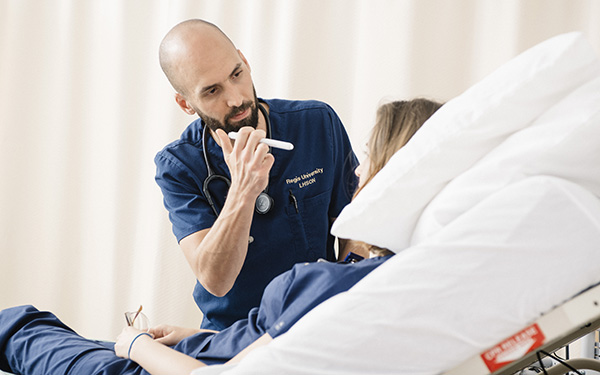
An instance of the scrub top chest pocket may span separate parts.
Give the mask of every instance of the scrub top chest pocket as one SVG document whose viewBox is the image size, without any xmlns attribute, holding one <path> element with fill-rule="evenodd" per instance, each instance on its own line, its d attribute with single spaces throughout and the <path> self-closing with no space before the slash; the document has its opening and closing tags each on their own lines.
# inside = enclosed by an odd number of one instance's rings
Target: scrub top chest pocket
<svg viewBox="0 0 600 375">
<path fill-rule="evenodd" d="M 329 241 L 323 240 L 329 236 L 329 232 L 330 224 L 327 212 L 329 208 L 328 203 L 331 192 L 330 190 L 311 197 L 306 197 L 296 190 L 288 187 L 288 200 L 286 208 L 286 212 L 290 220 L 290 229 L 295 240 L 295 246 L 297 251 L 302 251 L 307 248 L 309 258 L 317 258 L 321 256 L 325 253 L 329 253 L 326 248 Z"/>
</svg>

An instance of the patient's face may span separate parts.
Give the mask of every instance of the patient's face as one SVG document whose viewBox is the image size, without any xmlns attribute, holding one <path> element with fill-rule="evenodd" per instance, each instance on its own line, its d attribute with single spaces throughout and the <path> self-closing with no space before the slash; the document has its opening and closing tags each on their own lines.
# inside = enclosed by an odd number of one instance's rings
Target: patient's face
<svg viewBox="0 0 600 375">
<path fill-rule="evenodd" d="M 368 156 L 366 156 L 362 163 L 357 166 L 355 170 L 355 174 L 359 179 L 359 188 L 363 186 L 368 177 L 368 167 L 370 162 Z"/>
</svg>

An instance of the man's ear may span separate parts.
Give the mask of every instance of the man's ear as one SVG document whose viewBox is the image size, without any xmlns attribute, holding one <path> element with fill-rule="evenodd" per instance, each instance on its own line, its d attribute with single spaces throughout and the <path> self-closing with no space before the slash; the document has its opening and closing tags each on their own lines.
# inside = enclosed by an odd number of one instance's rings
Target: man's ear
<svg viewBox="0 0 600 375">
<path fill-rule="evenodd" d="M 182 110 L 186 113 L 190 115 L 194 115 L 196 112 L 187 102 L 185 98 L 179 93 L 175 93 L 175 100 Z"/>
</svg>

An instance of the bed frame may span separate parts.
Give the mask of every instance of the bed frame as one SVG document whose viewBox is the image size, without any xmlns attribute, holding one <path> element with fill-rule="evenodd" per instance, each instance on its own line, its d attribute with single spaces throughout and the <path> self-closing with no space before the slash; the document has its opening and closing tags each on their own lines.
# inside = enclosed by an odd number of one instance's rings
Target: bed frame
<svg viewBox="0 0 600 375">
<path fill-rule="evenodd" d="M 538 361 L 538 357 L 543 358 L 564 346 L 595 331 L 600 328 L 600 284 L 588 289 L 542 316 L 529 326 L 500 342 L 493 347 L 471 358 L 443 375 L 482 375 L 486 374 L 501 375 L 512 375 Z M 600 360 L 594 359 L 592 354 L 591 358 L 579 358 L 563 361 L 574 369 L 600 371 Z M 563 363 L 559 363 L 545 370 L 547 375 L 562 375 L 572 370 Z"/>
</svg>

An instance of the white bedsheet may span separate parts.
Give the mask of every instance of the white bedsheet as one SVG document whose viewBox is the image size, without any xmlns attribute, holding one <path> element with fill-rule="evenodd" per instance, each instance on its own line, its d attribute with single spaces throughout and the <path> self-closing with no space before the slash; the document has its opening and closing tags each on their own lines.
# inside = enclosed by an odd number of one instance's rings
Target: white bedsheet
<svg viewBox="0 0 600 375">
<path fill-rule="evenodd" d="M 546 105 L 538 101 L 550 100 L 543 86 L 517 84 L 525 76 L 505 69 L 493 74 L 491 82 L 515 81 L 521 92 L 515 102 L 504 91 L 503 104 L 491 106 L 494 113 L 503 113 L 503 119 L 494 126 L 501 126 L 512 118 L 504 112 L 515 111 L 513 130 L 498 139 L 498 130 L 491 129 L 495 142 L 488 142 L 484 133 L 472 139 L 480 153 L 474 161 L 461 158 L 465 168 L 453 168 L 456 174 L 435 188 L 439 190 L 432 198 L 422 198 L 419 208 L 407 199 L 386 201 L 390 185 L 373 181 L 374 185 L 356 206 L 352 203 L 336 222 L 335 234 L 350 233 L 349 237 L 376 243 L 381 239 L 393 245 L 408 243 L 398 254 L 349 290 L 321 304 L 303 318 L 285 334 L 251 353 L 235 367 L 199 369 L 194 374 L 380 374 L 436 374 L 449 369 L 500 341 L 588 286 L 600 282 L 600 85 L 598 60 L 587 58 L 582 74 L 588 74 L 584 81 L 579 75 Z M 414 145 L 396 156 L 425 160 L 421 170 L 418 163 L 405 170 L 393 169 L 406 163 L 390 163 L 382 171 L 385 178 L 404 173 L 393 182 L 405 186 L 426 181 L 426 173 L 444 168 L 445 153 L 453 154 L 454 148 L 468 147 L 469 138 L 461 143 L 457 133 L 450 133 L 453 142 L 439 143 L 444 147 L 429 147 L 435 155 L 422 157 Z M 571 55 L 574 66 L 581 66 L 581 56 L 590 56 L 582 36 L 572 34 L 558 38 L 519 60 L 528 79 L 534 79 L 541 55 L 559 54 L 560 67 L 554 71 L 563 77 Z M 386 210 L 385 236 L 381 238 L 357 225 L 356 220 L 377 216 L 378 210 Z M 430 134 L 461 112 L 455 104 L 453 110 L 441 113 L 427 128 Z M 528 118 L 517 116 L 520 108 L 529 113 L 533 102 L 540 108 L 539 113 Z M 544 65 L 544 81 L 555 79 L 552 67 Z M 487 125 L 463 126 L 473 135 Z M 413 231 L 399 230 L 407 219 Z M 486 99 L 495 101 L 492 84 Z M 456 99 L 468 110 L 469 102 L 460 97 Z M 415 210 L 408 214 L 402 212 L 403 204 Z M 379 202 L 377 206 L 365 205 L 370 199 Z M 398 212 L 397 218 L 389 214 L 390 208 Z"/>
<path fill-rule="evenodd" d="M 354 287 L 351 291 L 333 298 L 314 309 L 288 332 L 266 347 L 249 354 L 239 367 L 224 373 L 233 374 L 436 374 L 451 368 L 520 329 L 559 302 L 568 299 L 587 285 L 600 281 L 600 203 L 593 195 L 574 184 L 550 177 L 535 177 L 521 182 L 492 196 L 428 240 L 397 255 Z M 497 231 L 498 224 L 503 225 L 504 231 Z M 338 312 L 345 312 L 341 320 Z M 512 220 L 510 228 L 505 225 Z"/>
</svg>

